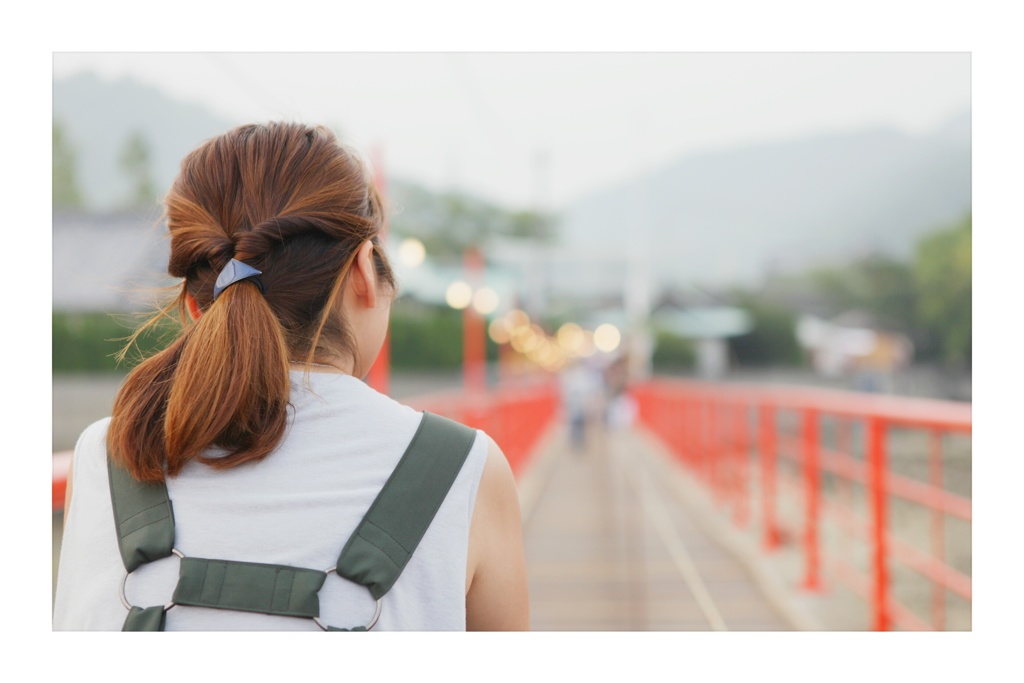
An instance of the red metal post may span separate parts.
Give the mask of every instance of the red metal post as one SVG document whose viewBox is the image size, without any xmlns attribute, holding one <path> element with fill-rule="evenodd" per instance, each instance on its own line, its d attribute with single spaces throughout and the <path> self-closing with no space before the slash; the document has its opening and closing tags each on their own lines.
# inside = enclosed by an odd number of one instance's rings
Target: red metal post
<svg viewBox="0 0 1024 683">
<path fill-rule="evenodd" d="M 773 406 L 766 404 L 761 404 L 759 416 L 760 440 L 760 457 L 762 484 L 761 489 L 763 525 L 763 543 L 766 550 L 774 550 L 779 545 L 779 535 L 776 518 L 776 506 L 775 502 L 776 494 L 776 439 L 775 410 Z"/>
<path fill-rule="evenodd" d="M 802 587 L 810 592 L 821 589 L 819 554 L 820 481 L 818 412 L 813 409 L 803 409 L 802 414 L 802 438 L 806 503 L 804 543 L 805 547 L 805 575 Z"/>
<path fill-rule="evenodd" d="M 722 466 L 722 493 L 726 505 L 732 503 L 735 508 L 735 487 L 733 483 L 735 473 L 734 448 L 732 412 L 728 403 L 722 402 L 719 409 L 719 422 L 721 433 L 720 462 Z"/>
<path fill-rule="evenodd" d="M 715 481 L 711 473 L 711 406 L 706 398 L 699 398 L 697 405 L 697 425 L 698 429 L 697 436 L 697 451 L 700 455 L 700 473 L 707 486 L 714 492 L 715 488 Z"/>
<path fill-rule="evenodd" d="M 700 425 L 699 418 L 696 413 L 699 409 L 692 399 L 688 397 L 685 406 L 685 419 L 686 423 L 685 444 L 687 456 L 686 461 L 693 475 L 696 476 L 700 473 L 699 444 L 698 440 Z"/>
<path fill-rule="evenodd" d="M 708 430 L 708 455 L 711 459 L 711 483 L 715 498 L 720 506 L 722 502 L 722 422 L 719 416 L 720 409 L 717 402 L 710 400 L 708 406 L 709 419 Z"/>
<path fill-rule="evenodd" d="M 463 310 L 464 389 L 471 394 L 482 394 L 486 389 L 485 366 L 485 329 L 483 317 L 470 305 Z M 464 265 L 470 285 L 476 290 L 482 280 L 483 262 L 480 252 L 471 246 L 464 251 Z"/>
<path fill-rule="evenodd" d="M 728 407 L 720 402 L 716 407 L 716 436 L 717 440 L 716 453 L 716 464 L 718 468 L 718 482 L 722 505 L 727 508 L 730 501 L 730 487 L 729 478 L 731 474 L 730 449 L 730 435 Z"/>
<path fill-rule="evenodd" d="M 387 331 L 381 350 L 371 367 L 367 376 L 367 384 L 380 393 L 387 394 L 389 390 L 390 370 L 390 332 Z M 382 150 L 378 147 L 373 150 L 373 181 L 382 200 L 386 195 L 386 180 L 383 170 Z M 381 229 L 380 240 L 381 245 L 386 244 L 388 233 L 388 225 L 386 221 Z"/>
<path fill-rule="evenodd" d="M 674 444 L 679 455 L 680 462 L 685 464 L 687 456 L 687 450 L 685 441 L 686 433 L 686 413 L 685 396 L 679 395 L 675 400 L 674 419 L 675 429 L 673 430 L 674 438 Z"/>
<path fill-rule="evenodd" d="M 841 555 L 850 567 L 854 566 L 854 541 L 852 530 L 855 521 L 852 485 L 852 480 L 842 476 L 837 478 L 841 501 L 840 508 L 843 521 L 843 531 L 840 542 L 842 546 Z M 851 422 L 849 418 L 841 416 L 837 418 L 837 451 L 848 456 L 852 456 Z"/>
<path fill-rule="evenodd" d="M 749 449 L 748 436 L 748 423 L 749 415 L 747 406 L 741 402 L 735 405 L 735 477 L 736 507 L 734 513 L 734 522 L 741 527 L 745 527 L 748 520 L 749 511 L 748 498 L 750 494 L 748 482 Z"/>
<path fill-rule="evenodd" d="M 886 476 L 885 425 L 880 417 L 869 417 L 868 422 L 868 462 L 872 525 L 872 538 L 874 546 L 873 569 L 873 629 L 879 631 L 889 630 L 891 619 L 888 606 L 888 584 L 887 551 L 885 540 L 886 520 L 886 501 L 885 480 Z"/>
<path fill-rule="evenodd" d="M 937 490 L 944 490 L 942 463 L 942 433 L 936 428 L 930 432 L 929 478 L 931 485 Z M 944 512 L 935 506 L 931 510 L 931 518 L 932 554 L 940 562 L 945 563 Z M 945 587 L 933 581 L 933 626 L 938 630 L 945 630 L 945 600 L 946 592 Z"/>
<path fill-rule="evenodd" d="M 731 430 L 729 422 L 729 416 L 728 407 L 723 403 L 719 403 L 716 409 L 716 430 L 718 443 L 717 448 L 716 462 L 719 467 L 719 483 L 723 506 L 728 506 L 731 490 L 730 480 L 732 473 L 732 468 L 730 448 Z"/>
<path fill-rule="evenodd" d="M 509 381 L 512 377 L 512 373 L 510 365 L 511 361 L 511 348 L 508 343 L 498 344 L 498 378 L 499 384 L 503 384 Z"/>
<path fill-rule="evenodd" d="M 700 473 L 700 465 L 699 436 L 701 424 L 700 425 L 699 404 L 692 398 L 687 398 L 686 405 L 686 422 L 687 426 L 686 445 L 688 455 L 687 460 L 693 474 L 696 475 Z"/>
</svg>

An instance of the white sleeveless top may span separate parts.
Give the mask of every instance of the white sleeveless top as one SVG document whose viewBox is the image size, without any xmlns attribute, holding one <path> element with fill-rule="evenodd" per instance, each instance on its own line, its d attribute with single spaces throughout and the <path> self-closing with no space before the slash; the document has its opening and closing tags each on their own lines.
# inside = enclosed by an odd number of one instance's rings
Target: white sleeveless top
<svg viewBox="0 0 1024 683">
<path fill-rule="evenodd" d="M 292 372 L 288 430 L 279 447 L 264 460 L 218 471 L 192 460 L 167 485 L 175 519 L 175 547 L 186 556 L 288 565 L 323 570 L 335 566 L 339 553 L 404 453 L 419 425 L 422 414 L 379 393 L 351 375 Z M 62 543 L 54 610 L 55 630 L 121 630 L 127 612 L 118 594 L 125 573 L 115 535 L 106 464 L 107 418 L 87 427 L 76 445 L 73 464 L 73 495 Z M 383 599 L 381 615 L 373 630 L 464 630 L 467 550 L 470 524 L 489 439 L 479 430 L 466 462 L 401 577 Z M 166 614 L 166 630 L 317 630 L 317 626 L 308 619 L 174 605 Z M 319 595 L 321 619 L 328 625 L 347 628 L 369 624 L 376 606 L 367 589 L 330 573 Z M 175 555 L 142 566 L 128 577 L 125 592 L 130 604 L 144 607 L 169 603 L 177 580 L 179 559 Z"/>
</svg>

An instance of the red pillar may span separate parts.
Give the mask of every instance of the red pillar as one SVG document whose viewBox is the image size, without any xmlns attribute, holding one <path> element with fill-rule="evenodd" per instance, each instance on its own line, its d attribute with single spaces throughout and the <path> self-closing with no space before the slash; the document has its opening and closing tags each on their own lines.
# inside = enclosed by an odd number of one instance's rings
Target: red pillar
<svg viewBox="0 0 1024 683">
<path fill-rule="evenodd" d="M 763 545 L 766 550 L 773 550 L 779 545 L 779 534 L 776 519 L 775 503 L 776 495 L 776 465 L 775 454 L 776 444 L 775 411 L 773 407 L 764 403 L 760 408 L 759 418 L 760 438 L 759 458 L 761 467 L 762 483 L 761 489 L 762 499 L 763 531 Z"/>
<path fill-rule="evenodd" d="M 735 485 L 736 505 L 734 511 L 734 522 L 741 527 L 745 527 L 748 521 L 750 488 L 748 481 L 749 449 L 748 423 L 749 415 L 746 403 L 740 402 L 734 408 L 735 439 L 734 443 Z"/>
<path fill-rule="evenodd" d="M 871 417 L 868 421 L 868 475 L 874 556 L 872 560 L 873 596 L 874 610 L 873 629 L 877 631 L 889 631 L 890 619 L 888 604 L 888 585 L 887 552 L 885 539 L 886 521 L 886 496 L 885 481 L 886 477 L 885 426 L 880 417 Z"/>
<path fill-rule="evenodd" d="M 804 409 L 802 416 L 802 432 L 806 503 L 805 534 L 805 575 L 803 586 L 806 590 L 815 591 L 821 588 L 820 577 L 819 552 L 820 483 L 819 458 L 818 413 L 812 409 Z"/>
<path fill-rule="evenodd" d="M 367 384 L 380 393 L 387 394 L 389 390 L 390 348 L 390 332 L 387 331 L 381 350 L 370 369 L 367 378 Z M 383 171 L 382 153 L 379 147 L 373 150 L 373 181 L 383 202 L 386 195 L 386 181 Z M 379 237 L 381 245 L 385 245 L 388 235 L 388 226 L 385 221 Z"/>
<path fill-rule="evenodd" d="M 483 318 L 471 304 L 463 310 L 464 389 L 467 393 L 474 394 L 484 393 L 486 387 L 485 366 L 485 327 Z M 483 261 L 479 251 L 471 246 L 464 253 L 464 265 L 470 286 L 475 290 L 479 287 L 482 281 Z"/>
<path fill-rule="evenodd" d="M 942 433 L 936 429 L 931 432 L 930 439 L 929 466 L 929 481 L 936 490 L 944 490 L 944 485 L 942 469 Z M 931 512 L 932 555 L 941 562 L 945 562 L 944 517 L 945 513 L 941 510 L 933 508 Z M 945 630 L 945 587 L 933 581 L 933 625 L 939 630 Z"/>
</svg>

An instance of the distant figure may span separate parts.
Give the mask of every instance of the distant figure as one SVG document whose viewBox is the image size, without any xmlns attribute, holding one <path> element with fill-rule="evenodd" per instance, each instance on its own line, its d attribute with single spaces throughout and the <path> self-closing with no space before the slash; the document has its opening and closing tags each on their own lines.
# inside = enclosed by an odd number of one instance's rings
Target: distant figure
<svg viewBox="0 0 1024 683">
<path fill-rule="evenodd" d="M 561 390 L 563 405 L 570 427 L 570 440 L 574 450 L 581 451 L 586 447 L 586 430 L 587 424 L 603 401 L 603 386 L 599 374 L 582 361 L 576 361 L 562 372 L 561 379 Z"/>
<path fill-rule="evenodd" d="M 363 162 L 327 128 L 288 123 L 242 126 L 209 140 L 186 157 L 166 199 L 170 275 L 179 279 L 174 298 L 154 319 L 177 309 L 182 329 L 169 346 L 137 365 L 125 379 L 110 416 L 89 426 L 78 441 L 69 475 L 53 622 L 54 630 L 523 630 L 529 628 L 528 589 L 516 485 L 506 458 L 488 434 L 398 403 L 363 382 L 385 339 L 396 283 L 381 239 L 385 206 Z"/>
<path fill-rule="evenodd" d="M 604 378 L 607 395 L 605 422 L 611 430 L 621 430 L 630 428 L 635 422 L 637 411 L 636 402 L 628 392 L 628 365 L 626 356 L 622 355 L 608 365 L 604 372 Z"/>
<path fill-rule="evenodd" d="M 624 392 L 610 400 L 607 413 L 607 420 L 609 428 L 613 430 L 626 430 L 633 426 L 636 420 L 637 414 L 637 405 L 635 399 L 628 393 Z"/>
</svg>

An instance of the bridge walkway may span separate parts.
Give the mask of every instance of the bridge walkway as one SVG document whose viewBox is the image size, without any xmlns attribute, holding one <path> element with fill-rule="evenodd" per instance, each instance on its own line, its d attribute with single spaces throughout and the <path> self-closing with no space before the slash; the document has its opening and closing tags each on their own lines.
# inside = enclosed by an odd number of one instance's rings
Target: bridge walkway
<svg viewBox="0 0 1024 683">
<path fill-rule="evenodd" d="M 579 451 L 572 448 L 565 428 L 557 428 L 549 434 L 521 484 L 526 555 L 529 573 L 532 629 L 540 631 L 682 631 L 687 630 L 776 631 L 795 630 L 800 626 L 764 594 L 744 563 L 708 533 L 682 499 L 684 492 L 673 484 L 679 474 L 657 442 L 641 430 L 595 433 Z"/>
</svg>

